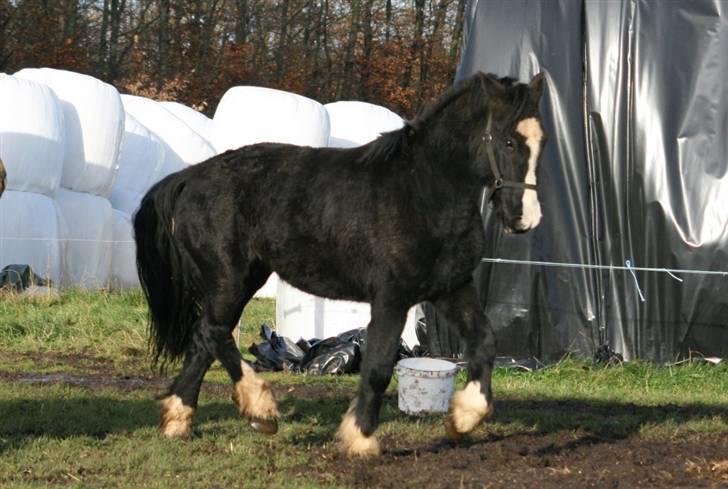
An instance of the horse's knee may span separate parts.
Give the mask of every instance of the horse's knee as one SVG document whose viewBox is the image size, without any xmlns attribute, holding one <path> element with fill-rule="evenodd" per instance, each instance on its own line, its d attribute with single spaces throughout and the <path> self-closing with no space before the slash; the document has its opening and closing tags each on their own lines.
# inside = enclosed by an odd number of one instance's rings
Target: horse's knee
<svg viewBox="0 0 728 489">
<path fill-rule="evenodd" d="M 451 401 L 450 410 L 445 422 L 447 434 L 450 439 L 457 439 L 475 429 L 481 422 L 492 414 L 493 410 L 493 403 L 488 400 L 481 390 L 481 384 L 477 381 L 470 381 L 463 390 L 455 392 Z"/>
<path fill-rule="evenodd" d="M 243 376 L 234 384 L 232 397 L 239 409 L 240 414 L 248 418 L 252 427 L 263 434 L 275 434 L 278 428 L 277 419 L 280 415 L 272 390 L 268 382 L 257 376 L 254 370 L 245 362 L 241 362 Z"/>
<path fill-rule="evenodd" d="M 366 436 L 357 423 L 355 412 L 355 403 L 348 410 L 344 416 L 336 434 L 340 451 L 349 457 L 363 457 L 378 456 L 380 452 L 379 443 L 374 435 Z"/>
<path fill-rule="evenodd" d="M 160 429 L 163 435 L 168 438 L 189 437 L 191 434 L 192 425 L 194 414 L 194 408 L 190 406 L 185 405 L 179 396 L 172 394 L 162 400 L 160 414 Z"/>
</svg>

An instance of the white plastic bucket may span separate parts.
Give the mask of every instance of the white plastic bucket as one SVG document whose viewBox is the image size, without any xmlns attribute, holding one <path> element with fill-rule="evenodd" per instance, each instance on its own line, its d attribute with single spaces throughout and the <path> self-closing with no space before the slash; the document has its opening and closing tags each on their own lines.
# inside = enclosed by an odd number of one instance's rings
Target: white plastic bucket
<svg viewBox="0 0 728 489">
<path fill-rule="evenodd" d="M 454 363 L 443 360 L 428 358 L 410 358 L 399 361 L 395 369 L 399 376 L 398 395 L 398 406 L 401 411 L 410 414 L 439 413 L 447 412 L 454 389 L 457 367 Z"/>
</svg>

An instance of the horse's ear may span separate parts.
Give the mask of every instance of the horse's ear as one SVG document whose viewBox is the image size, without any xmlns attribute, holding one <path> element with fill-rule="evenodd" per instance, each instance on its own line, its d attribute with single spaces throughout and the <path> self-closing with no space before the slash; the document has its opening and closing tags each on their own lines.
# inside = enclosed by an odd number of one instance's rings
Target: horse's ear
<svg viewBox="0 0 728 489">
<path fill-rule="evenodd" d="M 538 103 L 542 95 L 545 82 L 545 77 L 542 71 L 534 76 L 528 84 L 531 98 Z"/>
<path fill-rule="evenodd" d="M 486 93 L 493 94 L 498 93 L 502 93 L 505 89 L 502 83 L 494 76 L 490 74 L 485 74 L 479 71 L 479 77 L 480 75 L 482 85 L 485 87 Z"/>
</svg>

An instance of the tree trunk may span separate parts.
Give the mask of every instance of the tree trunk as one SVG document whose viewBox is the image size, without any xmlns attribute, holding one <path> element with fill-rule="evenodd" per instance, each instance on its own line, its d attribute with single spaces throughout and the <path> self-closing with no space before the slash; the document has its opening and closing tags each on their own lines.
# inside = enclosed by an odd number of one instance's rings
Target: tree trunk
<svg viewBox="0 0 728 489">
<path fill-rule="evenodd" d="M 344 57 L 344 64 L 341 77 L 339 82 L 339 86 L 337 98 L 342 99 L 351 97 L 352 93 L 353 75 L 354 60 L 356 44 L 359 30 L 360 0 L 351 0 L 351 21 Z"/>
<path fill-rule="evenodd" d="M 235 26 L 235 41 L 240 44 L 246 43 L 248 34 L 249 12 L 248 0 L 236 0 L 236 10 L 237 12 Z"/>
<path fill-rule="evenodd" d="M 120 53 L 121 47 L 119 42 L 122 17 L 126 7 L 126 0 L 111 0 L 110 24 L 111 32 L 109 44 L 109 49 L 106 73 L 109 80 L 114 80 L 118 76 L 121 59 Z"/>
<path fill-rule="evenodd" d="M 402 86 L 406 88 L 412 86 L 412 77 L 413 69 L 416 60 L 422 60 L 423 44 L 422 40 L 424 29 L 424 20 L 425 14 L 424 9 L 426 0 L 414 0 L 415 10 L 415 28 L 410 46 L 410 55 L 405 70 L 403 78 Z M 417 89 L 416 93 L 419 93 L 419 83 L 417 83 Z"/>
<path fill-rule="evenodd" d="M 279 26 L 279 33 L 278 46 L 276 54 L 276 80 L 280 81 L 283 77 L 284 71 L 285 53 L 288 29 L 288 13 L 290 5 L 290 0 L 282 0 L 281 5 L 281 10 Z"/>
<path fill-rule="evenodd" d="M 452 41 L 449 54 L 449 61 L 451 66 L 455 66 L 457 64 L 462 41 L 464 17 L 464 13 L 467 1 L 468 0 L 458 0 L 455 22 Z"/>
<path fill-rule="evenodd" d="M 439 43 L 440 30 L 443 24 L 449 3 L 449 0 L 439 0 L 433 21 L 431 35 L 427 43 L 426 53 L 421 61 L 420 68 L 420 79 L 418 89 L 417 101 L 420 105 L 426 97 L 426 92 L 428 86 L 430 63 L 433 56 L 435 44 Z"/>
<path fill-rule="evenodd" d="M 107 69 L 108 57 L 108 40 L 107 42 L 109 20 L 110 16 L 110 9 L 109 0 L 104 0 L 102 10 L 102 21 L 99 34 L 99 45 L 97 55 L 97 65 L 96 69 L 98 74 L 103 77 L 103 76 L 108 75 Z"/>
<path fill-rule="evenodd" d="M 390 39 L 390 35 L 392 18 L 392 0 L 386 0 L 385 13 L 385 43 L 389 43 Z"/>
<path fill-rule="evenodd" d="M 159 89 L 168 75 L 169 58 L 168 60 L 169 42 L 169 26 L 170 4 L 170 0 L 160 0 L 159 26 L 158 37 L 158 44 L 157 77 L 156 82 Z"/>
<path fill-rule="evenodd" d="M 369 76 L 371 69 L 371 58 L 373 47 L 373 38 L 372 13 L 374 0 L 365 0 L 363 16 L 363 53 L 361 67 L 361 76 L 359 86 L 359 98 L 366 102 L 369 98 Z"/>
</svg>

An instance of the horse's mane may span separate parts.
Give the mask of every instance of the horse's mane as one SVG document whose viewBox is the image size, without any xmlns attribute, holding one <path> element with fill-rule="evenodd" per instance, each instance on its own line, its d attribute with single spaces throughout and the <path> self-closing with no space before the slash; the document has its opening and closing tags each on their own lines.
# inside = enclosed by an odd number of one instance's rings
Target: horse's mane
<svg viewBox="0 0 728 489">
<path fill-rule="evenodd" d="M 381 134 L 379 138 L 370 143 L 362 156 L 358 159 L 358 163 L 362 165 L 371 165 L 378 162 L 385 163 L 391 160 L 393 156 L 407 150 L 408 146 L 408 133 L 411 129 L 406 121 L 405 125 L 399 129 Z"/>
<path fill-rule="evenodd" d="M 486 78 L 496 81 L 503 87 L 507 89 L 512 95 L 511 103 L 516 107 L 506 122 L 506 127 L 515 122 L 524 111 L 528 102 L 528 87 L 511 77 L 498 77 L 494 75 L 479 72 L 472 76 L 461 80 L 455 83 L 433 102 L 426 104 L 412 120 L 405 121 L 404 126 L 399 129 L 384 133 L 377 139 L 370 143 L 362 156 L 358 159 L 358 163 L 365 165 L 388 162 L 393 156 L 407 150 L 409 143 L 409 135 L 426 125 L 455 100 L 475 89 L 479 91 L 473 96 L 482 96 L 485 92 Z"/>
</svg>

